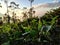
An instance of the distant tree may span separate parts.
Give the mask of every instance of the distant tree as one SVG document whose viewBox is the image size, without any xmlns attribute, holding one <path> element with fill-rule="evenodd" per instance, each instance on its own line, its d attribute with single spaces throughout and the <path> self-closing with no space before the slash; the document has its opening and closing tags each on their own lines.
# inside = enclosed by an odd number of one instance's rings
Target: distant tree
<svg viewBox="0 0 60 45">
<path fill-rule="evenodd" d="M 7 19 L 8 17 L 8 23 L 10 23 L 10 16 L 8 14 Z"/>
<path fill-rule="evenodd" d="M 13 11 L 12 15 L 13 13 L 12 19 L 14 24 L 16 21 L 16 15 Z"/>
<path fill-rule="evenodd" d="M 16 7 L 19 8 L 19 4 L 16 4 Z"/>
<path fill-rule="evenodd" d="M 22 12 L 24 20 L 28 18 L 27 13 L 28 12 Z"/>
<path fill-rule="evenodd" d="M 7 14 L 5 13 L 3 17 L 3 22 L 7 22 Z"/>
<path fill-rule="evenodd" d="M 30 19 L 32 16 L 32 12 L 33 8 L 32 7 L 32 2 L 33 4 L 34 0 L 28 0 L 30 1 L 30 5 L 31 7 L 28 13 L 29 13 Z"/>
<path fill-rule="evenodd" d="M 19 4 L 17 4 L 14 2 L 10 2 L 10 4 L 13 4 L 15 8 L 19 8 Z"/>
<path fill-rule="evenodd" d="M 33 4 L 34 0 L 28 0 L 30 1 L 30 5 L 32 8 L 32 2 Z"/>
<path fill-rule="evenodd" d="M 12 4 L 16 5 L 16 3 L 14 2 L 10 2 L 10 4 Z"/>
<path fill-rule="evenodd" d="M 35 12 L 37 11 L 33 11 L 33 14 L 35 18 Z"/>
<path fill-rule="evenodd" d="M 27 7 L 23 7 L 23 9 L 27 9 Z"/>
<path fill-rule="evenodd" d="M 33 11 L 33 7 L 29 9 L 28 13 L 30 18 L 32 18 L 32 15 L 36 12 Z"/>
<path fill-rule="evenodd" d="M 12 18 L 14 24 L 16 21 L 16 14 L 14 10 L 19 8 L 19 4 L 16 4 L 15 2 L 11 2 L 9 3 L 14 5 L 13 6 L 9 5 L 11 6 L 9 7 L 13 7 L 13 12 L 12 13 L 13 15 Z"/>
</svg>

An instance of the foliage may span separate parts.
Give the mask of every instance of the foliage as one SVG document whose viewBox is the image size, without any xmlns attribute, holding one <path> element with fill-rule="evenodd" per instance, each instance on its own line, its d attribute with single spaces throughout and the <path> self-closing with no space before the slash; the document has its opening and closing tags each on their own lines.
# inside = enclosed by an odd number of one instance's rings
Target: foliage
<svg viewBox="0 0 60 45">
<path fill-rule="evenodd" d="M 29 43 L 29 42 L 31 43 L 31 42 L 50 42 L 50 41 L 54 41 L 54 39 L 52 38 L 53 35 L 52 34 L 54 34 L 55 32 L 54 33 L 51 33 L 51 32 L 55 31 L 54 27 L 55 28 L 57 22 L 56 21 L 58 20 L 59 17 L 59 15 L 56 14 L 59 14 L 59 11 L 58 11 L 59 9 L 56 9 L 45 14 L 42 18 L 39 19 L 39 18 L 36 17 L 36 18 L 30 18 L 22 22 L 19 22 L 19 23 L 16 22 L 16 23 L 11 23 L 11 24 L 8 24 L 6 23 L 6 24 L 3 24 L 0 26 L 0 44 L 2 44 L 2 45 L 18 45 L 18 44 L 20 45 L 23 44 L 24 45 L 24 43 Z M 55 14 L 55 13 L 57 13 Z M 56 16 L 57 15 L 57 16 Z M 54 29 L 54 30 L 53 29 Z M 54 37 L 55 38 L 55 37 Z"/>
</svg>

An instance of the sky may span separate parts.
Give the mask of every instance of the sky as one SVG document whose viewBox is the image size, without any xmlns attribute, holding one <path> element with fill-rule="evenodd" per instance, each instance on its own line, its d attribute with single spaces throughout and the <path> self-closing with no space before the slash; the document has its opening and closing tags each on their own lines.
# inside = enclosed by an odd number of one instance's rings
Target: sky
<svg viewBox="0 0 60 45">
<path fill-rule="evenodd" d="M 9 2 L 13 1 L 19 4 L 21 8 L 24 7 L 30 7 L 30 2 L 27 0 L 12 0 Z M 34 0 L 33 5 L 37 5 L 43 3 L 47 3 L 56 2 L 60 1 L 60 0 Z"/>
<path fill-rule="evenodd" d="M 30 3 L 29 0 L 8 0 L 10 5 L 10 1 L 11 3 L 12 1 L 17 3 L 17 5 L 18 3 L 20 8 L 26 7 L 30 7 Z M 60 1 L 60 0 L 34 0 L 33 5 L 39 5 L 37 4 L 47 3 L 56 2 Z M 0 0 L 0 1 L 2 4 L 3 0 L 2 1 Z M 3 3 L 3 5 L 4 5 L 4 4 Z"/>
<path fill-rule="evenodd" d="M 53 3 L 53 4 L 58 2 L 60 1 L 60 0 L 34 0 L 33 5 L 33 6 L 37 6 L 40 8 L 38 8 L 36 8 L 36 10 L 38 14 L 42 14 L 48 10 L 50 10 L 50 8 L 48 8 L 47 5 L 48 3 L 52 3 L 51 4 Z M 26 7 L 30 7 L 30 2 L 27 0 L 8 0 L 9 2 L 9 6 L 11 1 L 12 3 L 12 1 L 17 3 L 15 4 L 19 4 L 20 9 L 21 8 Z M 0 6 L 0 11 L 1 9 L 0 13 L 5 14 L 6 12 L 6 6 L 3 0 L 2 1 L 0 0 L 0 2 L 2 6 L 2 9 Z M 41 4 L 43 5 L 41 6 L 45 8 L 42 8 L 41 8 L 37 5 L 39 5 Z M 50 7 L 52 5 L 49 4 L 49 6 Z M 60 5 L 60 4 L 59 3 L 59 5 Z M 54 6 L 55 5 L 53 5 L 53 6 Z M 45 7 L 46 5 L 46 8 Z M 38 13 L 38 11 L 39 11 L 39 12 Z"/>
<path fill-rule="evenodd" d="M 29 7 L 30 6 L 30 2 L 27 0 L 16 0 L 16 2 L 17 2 L 21 5 L 19 6 L 25 7 Z M 33 5 L 36 5 L 42 3 L 52 2 L 52 0 L 47 1 L 49 0 L 34 0 Z"/>
</svg>

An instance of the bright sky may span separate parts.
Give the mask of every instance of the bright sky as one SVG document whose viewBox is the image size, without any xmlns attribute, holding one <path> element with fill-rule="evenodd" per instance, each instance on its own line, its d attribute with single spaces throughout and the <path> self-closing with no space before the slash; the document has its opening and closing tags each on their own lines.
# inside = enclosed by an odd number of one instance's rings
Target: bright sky
<svg viewBox="0 0 60 45">
<path fill-rule="evenodd" d="M 11 1 L 15 2 L 21 6 L 19 7 L 29 7 L 30 5 L 30 4 L 29 0 L 9 0 L 10 3 Z M 60 1 L 60 0 L 34 0 L 33 5 L 36 5 L 42 3 L 49 3 L 57 1 Z M 0 1 L 1 3 L 1 0 Z"/>
<path fill-rule="evenodd" d="M 20 8 L 26 7 L 29 7 L 30 5 L 30 4 L 29 0 L 8 0 L 9 2 L 13 2 L 12 1 L 17 3 L 17 5 L 18 3 Z M 60 1 L 60 0 L 34 0 L 33 5 L 37 5 L 43 3 L 47 3 L 56 2 Z M 0 0 L 0 1 L 2 4 L 3 5 L 1 9 L 0 7 L 1 12 L 0 10 L 0 13 L 2 13 L 6 12 L 6 6 L 4 2 Z"/>
<path fill-rule="evenodd" d="M 29 7 L 30 5 L 30 4 L 29 0 L 10 0 L 15 2 L 21 5 L 19 6 L 21 7 Z M 48 3 L 60 1 L 60 0 L 34 0 L 33 5 L 36 5 L 42 3 Z"/>
<path fill-rule="evenodd" d="M 21 7 L 29 7 L 30 6 L 30 2 L 27 0 L 15 0 L 16 2 L 20 4 Z M 33 5 L 36 5 L 42 3 L 52 2 L 52 0 L 34 0 Z"/>
</svg>

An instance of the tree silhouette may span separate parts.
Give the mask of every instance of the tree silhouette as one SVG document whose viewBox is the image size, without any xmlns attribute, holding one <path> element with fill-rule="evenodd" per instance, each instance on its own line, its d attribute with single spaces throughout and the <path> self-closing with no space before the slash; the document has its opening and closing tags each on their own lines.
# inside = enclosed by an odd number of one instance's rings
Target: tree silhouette
<svg viewBox="0 0 60 45">
<path fill-rule="evenodd" d="M 16 8 L 19 8 L 19 4 L 16 4 Z"/>
<path fill-rule="evenodd" d="M 16 15 L 13 11 L 13 15 L 12 18 L 14 24 L 16 21 Z"/>
<path fill-rule="evenodd" d="M 34 0 L 28 0 L 30 1 L 30 5 L 32 8 L 32 2 L 33 4 Z"/>
<path fill-rule="evenodd" d="M 10 2 L 10 4 L 13 4 L 15 8 L 19 8 L 19 4 L 17 4 L 14 2 Z"/>
<path fill-rule="evenodd" d="M 33 14 L 35 18 L 35 12 L 37 11 L 33 11 Z"/>
<path fill-rule="evenodd" d="M 14 5 L 12 6 L 11 4 L 10 7 L 13 7 L 13 10 L 12 15 L 13 13 L 12 19 L 14 24 L 16 21 L 16 14 L 14 10 L 19 8 L 19 4 L 16 4 L 15 2 L 11 2 L 9 3 Z"/>
<path fill-rule="evenodd" d="M 28 0 L 30 1 L 30 5 L 31 7 L 28 13 L 29 13 L 29 17 L 31 18 L 32 16 L 32 12 L 33 8 L 32 7 L 32 3 L 35 1 L 33 0 Z"/>
<path fill-rule="evenodd" d="M 24 20 L 28 18 L 27 13 L 28 12 L 22 12 Z"/>
<path fill-rule="evenodd" d="M 33 7 L 29 9 L 28 13 L 30 18 L 32 18 L 32 15 L 35 14 L 35 11 L 33 11 Z"/>
<path fill-rule="evenodd" d="M 5 13 L 3 17 L 3 22 L 5 22 L 6 24 L 7 20 L 7 14 Z"/>
<path fill-rule="evenodd" d="M 23 7 L 23 9 L 27 9 L 27 7 Z"/>
<path fill-rule="evenodd" d="M 10 16 L 8 14 L 7 19 L 8 17 L 8 23 L 10 23 Z"/>
</svg>

